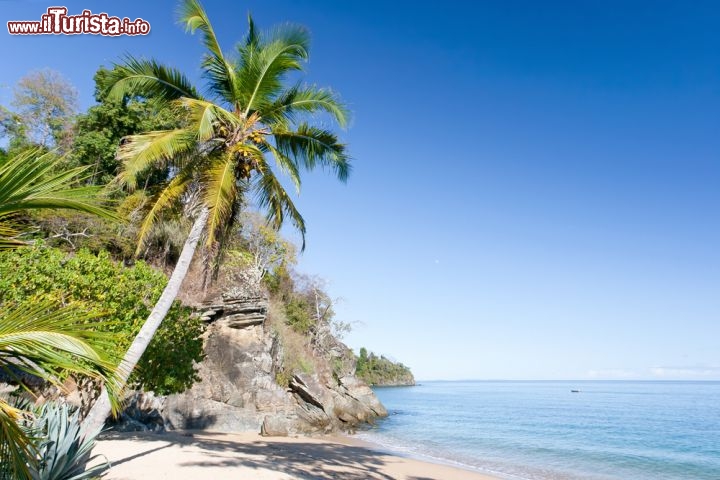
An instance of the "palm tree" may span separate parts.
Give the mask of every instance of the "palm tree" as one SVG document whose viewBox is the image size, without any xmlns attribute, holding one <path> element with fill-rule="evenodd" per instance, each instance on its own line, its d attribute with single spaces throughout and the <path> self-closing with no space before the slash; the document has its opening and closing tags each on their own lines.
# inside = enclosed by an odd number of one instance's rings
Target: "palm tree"
<svg viewBox="0 0 720 480">
<path fill-rule="evenodd" d="M 59 386 L 61 374 L 73 373 L 90 377 L 109 386 L 113 407 L 117 406 L 116 397 L 120 384 L 115 374 L 115 362 L 110 357 L 112 337 L 87 327 L 93 318 L 71 306 L 61 308 L 45 302 L 15 306 L 12 310 L 0 312 L 0 372 L 6 379 L 17 380 L 25 373 Z M 97 204 L 97 187 L 73 187 L 86 168 L 73 169 L 57 173 L 59 159 L 50 153 L 42 153 L 38 150 L 29 150 L 20 154 L 0 161 L 0 250 L 24 245 L 18 237 L 22 233 L 16 217 L 28 210 L 43 208 L 58 208 L 78 210 L 111 218 L 116 216 Z M 12 478 L 31 479 L 30 466 L 37 458 L 32 439 L 20 423 L 30 415 L 26 410 L 16 407 L 0 397 L 0 476 L 8 475 Z"/>
<path fill-rule="evenodd" d="M 191 230 L 166 288 L 122 361 L 123 371 L 128 372 L 134 368 L 176 297 L 202 235 L 206 251 L 218 253 L 227 235 L 233 231 L 241 204 L 249 195 L 254 195 L 259 207 L 266 210 L 268 223 L 278 229 L 287 217 L 302 235 L 304 248 L 305 222 L 274 172 L 268 157 L 273 158 L 276 169 L 288 175 L 299 191 L 301 169 L 311 170 L 318 166 L 330 168 L 342 182 L 350 173 L 350 162 L 344 146 L 333 132 L 309 123 L 317 113 L 345 127 L 348 113 L 332 91 L 298 83 L 287 86 L 288 76 L 301 71 L 303 62 L 308 59 L 309 37 L 307 29 L 287 24 L 266 34 L 258 32 L 252 19 L 248 16 L 249 30 L 232 59 L 224 55 L 206 13 L 197 0 L 185 0 L 180 9 L 180 19 L 189 32 L 199 31 L 206 51 L 201 63 L 208 97 L 203 96 L 181 72 L 153 61 L 128 57 L 122 65 L 117 65 L 109 77 L 109 97 L 117 99 L 138 95 L 164 100 L 185 119 L 181 128 L 129 136 L 120 147 L 118 157 L 124 162 L 118 181 L 132 191 L 137 185 L 138 177 L 152 167 L 167 166 L 173 173 L 156 197 L 140 228 L 138 246 L 140 252 L 149 233 L 163 211 L 182 202 L 190 193 L 199 199 L 199 208 Z M 101 395 L 86 421 L 88 428 L 95 429 L 109 414 L 106 398 Z"/>
</svg>

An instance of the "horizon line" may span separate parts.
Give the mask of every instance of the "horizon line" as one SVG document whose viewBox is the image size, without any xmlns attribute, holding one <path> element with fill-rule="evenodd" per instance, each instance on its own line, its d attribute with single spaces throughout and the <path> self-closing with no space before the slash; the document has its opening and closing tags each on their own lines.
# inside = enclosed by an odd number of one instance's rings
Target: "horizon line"
<svg viewBox="0 0 720 480">
<path fill-rule="evenodd" d="M 649 378 L 643 379 L 560 379 L 474 379 L 470 378 L 466 379 L 442 379 L 437 378 L 433 379 L 416 379 L 416 384 L 423 382 L 689 382 L 693 382 L 716 383 L 720 382 L 720 378 L 716 379 L 653 379 Z"/>
</svg>

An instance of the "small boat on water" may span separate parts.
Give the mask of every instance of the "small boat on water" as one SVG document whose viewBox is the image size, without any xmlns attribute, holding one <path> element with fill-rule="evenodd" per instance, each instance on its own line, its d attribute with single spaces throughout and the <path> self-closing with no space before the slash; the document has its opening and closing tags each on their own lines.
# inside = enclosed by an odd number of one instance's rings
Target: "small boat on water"
<svg viewBox="0 0 720 480">
<path fill-rule="evenodd" d="M 577 390 L 573 390 L 575 389 L 571 390 L 571 393 L 578 393 L 581 391 Z"/>
</svg>

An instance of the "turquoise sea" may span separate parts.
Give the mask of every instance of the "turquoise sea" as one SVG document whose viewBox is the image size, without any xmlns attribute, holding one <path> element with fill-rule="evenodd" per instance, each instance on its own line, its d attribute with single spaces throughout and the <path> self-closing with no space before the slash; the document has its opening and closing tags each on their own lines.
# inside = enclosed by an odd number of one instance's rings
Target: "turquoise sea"
<svg viewBox="0 0 720 480">
<path fill-rule="evenodd" d="M 496 475 L 501 478 L 531 480 L 674 480 L 679 479 L 720 480 L 720 382 L 622 382 L 618 381 L 546 382 L 477 381 L 455 382 L 425 382 L 415 387 L 391 387 L 374 389 L 391 415 L 370 430 L 359 433 L 360 437 L 393 452 L 461 466 Z"/>
</svg>

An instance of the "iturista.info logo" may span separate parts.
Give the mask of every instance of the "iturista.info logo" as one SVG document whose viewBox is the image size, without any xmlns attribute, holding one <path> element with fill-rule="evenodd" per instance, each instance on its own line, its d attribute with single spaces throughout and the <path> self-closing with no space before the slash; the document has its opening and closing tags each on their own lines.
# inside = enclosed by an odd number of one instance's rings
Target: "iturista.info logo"
<svg viewBox="0 0 720 480">
<path fill-rule="evenodd" d="M 108 15 L 107 13 L 93 13 L 87 9 L 76 15 L 68 15 L 67 7 L 58 6 L 47 8 L 46 13 L 41 16 L 40 20 L 28 21 L 7 21 L 8 32 L 13 35 L 66 35 L 87 34 L 108 36 L 135 35 L 147 35 L 151 28 L 149 23 L 141 18 L 133 20 Z"/>
</svg>

